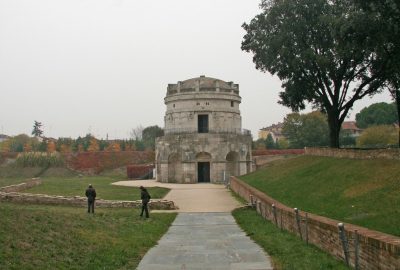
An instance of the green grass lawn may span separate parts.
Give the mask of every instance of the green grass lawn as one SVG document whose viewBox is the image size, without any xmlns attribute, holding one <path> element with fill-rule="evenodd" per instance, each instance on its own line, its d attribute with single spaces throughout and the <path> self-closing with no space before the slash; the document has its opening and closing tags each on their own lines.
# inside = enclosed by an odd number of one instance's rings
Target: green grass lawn
<svg viewBox="0 0 400 270">
<path fill-rule="evenodd" d="M 81 178 L 77 177 L 50 177 L 42 178 L 42 184 L 40 185 L 24 191 L 30 193 L 36 193 L 52 195 L 77 196 L 85 196 L 85 191 L 90 182 L 96 190 L 97 195 L 97 199 L 116 200 L 140 200 L 140 191 L 138 187 L 128 187 L 111 185 L 111 183 L 121 180 L 109 177 L 99 176 L 94 176 L 88 177 L 86 176 Z M 148 189 L 152 199 L 163 198 L 169 191 L 169 189 L 157 187 L 149 188 Z"/>
<path fill-rule="evenodd" d="M 239 178 L 277 200 L 291 207 L 296 207 L 302 210 L 387 233 L 400 236 L 400 162 L 395 160 L 361 160 L 308 156 L 303 156 L 293 159 L 274 161 L 266 167 L 248 175 Z"/>
<path fill-rule="evenodd" d="M 131 269 L 135 269 L 147 250 L 152 247 L 167 230 L 177 214 L 171 213 L 151 213 L 150 220 L 138 218 L 139 213 L 137 209 L 96 209 L 96 213 L 92 215 L 86 213 L 86 208 L 0 203 L 0 269 Z"/>
<path fill-rule="evenodd" d="M 311 245 L 307 245 L 296 236 L 287 232 L 281 231 L 273 224 L 265 220 L 253 209 L 244 208 L 234 210 L 232 214 L 241 228 L 270 255 L 273 261 L 275 269 L 318 270 L 333 269 L 337 270 L 344 269 L 349 269 L 343 262 L 339 261 L 330 255 Z"/>
</svg>

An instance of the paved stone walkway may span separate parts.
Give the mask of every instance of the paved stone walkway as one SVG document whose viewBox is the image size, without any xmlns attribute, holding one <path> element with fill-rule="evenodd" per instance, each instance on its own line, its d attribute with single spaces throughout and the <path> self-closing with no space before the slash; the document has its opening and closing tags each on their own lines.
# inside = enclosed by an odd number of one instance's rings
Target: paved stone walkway
<svg viewBox="0 0 400 270">
<path fill-rule="evenodd" d="M 162 183 L 151 180 L 136 180 L 132 181 L 123 181 L 112 183 L 116 185 L 153 187 L 157 186 L 171 189 L 164 199 L 172 200 L 179 208 L 177 217 L 165 235 L 160 239 L 159 243 L 145 254 L 137 269 L 142 270 L 228 270 L 267 270 L 272 269 L 270 258 L 262 249 L 247 236 L 236 223 L 230 212 L 241 205 L 224 186 L 209 183 L 201 184 L 180 184 Z"/>
<path fill-rule="evenodd" d="M 177 270 L 181 269 L 216 270 L 228 269 L 233 270 L 273 270 L 269 256 L 241 230 L 230 213 L 179 213 L 177 217 L 166 234 L 162 237 L 157 246 L 149 250 L 140 263 L 137 269 L 142 270 Z"/>
</svg>

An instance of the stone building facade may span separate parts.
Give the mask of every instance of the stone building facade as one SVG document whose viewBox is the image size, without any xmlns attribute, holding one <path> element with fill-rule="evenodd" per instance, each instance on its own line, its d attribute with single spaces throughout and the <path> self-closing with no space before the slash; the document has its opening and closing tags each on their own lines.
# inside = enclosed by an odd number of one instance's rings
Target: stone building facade
<svg viewBox="0 0 400 270">
<path fill-rule="evenodd" d="M 164 136 L 156 139 L 156 179 L 161 182 L 192 183 L 204 182 L 223 183 L 232 175 L 236 176 L 245 174 L 250 172 L 252 167 L 251 146 L 252 140 L 250 132 L 242 129 L 239 105 L 241 101 L 238 84 L 204 76 L 200 76 L 173 84 L 168 85 L 165 101 L 167 108 L 164 120 Z"/>
</svg>

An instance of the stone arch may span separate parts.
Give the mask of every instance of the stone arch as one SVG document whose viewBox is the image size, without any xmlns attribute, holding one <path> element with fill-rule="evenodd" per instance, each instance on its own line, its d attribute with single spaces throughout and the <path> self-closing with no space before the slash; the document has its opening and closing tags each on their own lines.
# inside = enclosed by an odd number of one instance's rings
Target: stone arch
<svg viewBox="0 0 400 270">
<path fill-rule="evenodd" d="M 226 155 L 226 175 L 229 179 L 230 176 L 238 176 L 239 174 L 239 156 L 238 152 L 232 151 Z"/>
<path fill-rule="evenodd" d="M 178 154 L 177 153 L 173 153 L 169 155 L 168 160 L 168 182 L 179 182 L 178 180 L 180 179 L 181 173 L 181 161 Z"/>
<path fill-rule="evenodd" d="M 207 152 L 200 152 L 196 154 L 196 160 L 199 161 L 211 161 L 211 154 Z"/>
<path fill-rule="evenodd" d="M 211 170 L 211 154 L 207 152 L 200 152 L 196 154 L 196 163 L 197 177 L 197 181 L 200 182 L 210 182 Z"/>
</svg>

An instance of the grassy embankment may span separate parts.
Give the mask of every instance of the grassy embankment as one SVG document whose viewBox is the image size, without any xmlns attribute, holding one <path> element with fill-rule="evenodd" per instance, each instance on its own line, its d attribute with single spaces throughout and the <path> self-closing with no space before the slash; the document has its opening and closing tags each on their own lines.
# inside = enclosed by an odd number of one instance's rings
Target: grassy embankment
<svg viewBox="0 0 400 270">
<path fill-rule="evenodd" d="M 233 211 L 233 215 L 240 226 L 257 243 L 264 248 L 271 257 L 274 265 L 275 269 L 317 270 L 324 269 L 349 269 L 344 263 L 337 260 L 330 255 L 311 245 L 307 245 L 296 236 L 288 232 L 282 231 L 273 224 L 263 219 L 254 209 L 244 208 Z"/>
<path fill-rule="evenodd" d="M 133 209 L 97 209 L 95 214 L 91 215 L 79 208 L 56 206 L 32 205 L 0 203 L 0 269 L 135 269 L 142 257 L 148 249 L 155 245 L 158 240 L 167 230 L 169 226 L 174 219 L 176 214 L 153 213 L 150 219 L 138 219 L 139 210 Z"/>
<path fill-rule="evenodd" d="M 152 213 L 149 220 L 139 218 L 139 209 L 105 209 L 97 208 L 95 215 L 87 215 L 86 209 L 70 207 L 0 203 L 0 269 L 135 269 L 145 252 L 157 243 L 158 239 L 165 233 L 177 214 Z M 25 192 L 72 196 L 83 196 L 88 184 L 92 183 L 96 189 L 99 198 L 114 200 L 135 200 L 140 199 L 139 188 L 114 186 L 110 183 L 124 179 L 122 176 L 109 173 L 105 176 L 80 177 L 75 173 L 62 168 L 51 168 L 41 175 L 44 184 L 25 191 Z M 12 166 L 2 167 L 0 171 L 0 186 L 4 186 L 23 182 L 41 172 L 42 168 L 20 168 Z M 152 198 L 163 198 L 169 189 L 159 188 L 148 188 Z"/>
<path fill-rule="evenodd" d="M 297 158 L 272 162 L 266 167 L 248 175 L 240 177 L 241 179 L 275 199 L 291 207 L 296 207 L 302 210 L 387 233 L 400 236 L 400 178 L 400 162 L 396 160 L 359 160 L 309 156 L 302 156 Z"/>
</svg>

